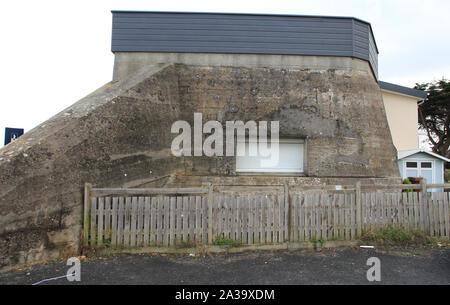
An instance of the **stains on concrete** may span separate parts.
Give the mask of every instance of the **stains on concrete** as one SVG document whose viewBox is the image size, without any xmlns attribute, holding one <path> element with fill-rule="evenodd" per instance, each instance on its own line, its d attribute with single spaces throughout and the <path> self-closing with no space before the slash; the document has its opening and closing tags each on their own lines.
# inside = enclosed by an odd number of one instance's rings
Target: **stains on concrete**
<svg viewBox="0 0 450 305">
<path fill-rule="evenodd" d="M 0 150 L 0 269 L 78 253 L 82 226 L 82 203 L 84 182 L 89 182 L 98 187 L 197 185 L 210 182 L 220 184 L 292 184 L 353 183 L 354 177 L 362 177 L 374 183 L 399 176 L 396 159 L 379 88 L 369 70 L 325 70 L 197 66 L 176 64 L 167 66 L 149 66 L 125 79 L 108 85 L 80 101 Z M 238 176 L 235 170 L 235 159 L 231 157 L 175 158 L 169 151 L 172 139 L 176 136 L 169 131 L 172 123 L 178 120 L 185 120 L 193 124 L 193 112 L 202 112 L 205 120 L 218 119 L 222 124 L 229 120 L 280 120 L 280 136 L 306 139 L 307 146 L 307 177 Z"/>
</svg>

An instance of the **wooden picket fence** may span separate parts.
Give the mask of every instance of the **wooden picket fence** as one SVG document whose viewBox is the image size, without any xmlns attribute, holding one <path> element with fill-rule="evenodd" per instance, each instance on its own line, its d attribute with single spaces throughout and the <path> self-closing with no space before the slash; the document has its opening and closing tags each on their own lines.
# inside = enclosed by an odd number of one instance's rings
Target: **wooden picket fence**
<svg viewBox="0 0 450 305">
<path fill-rule="evenodd" d="M 198 244 L 210 244 L 219 239 L 231 240 L 243 244 L 266 244 L 320 240 L 346 240 L 357 239 L 363 232 L 388 227 L 397 227 L 420 230 L 437 237 L 450 237 L 449 205 L 450 193 L 446 192 L 427 193 L 427 185 L 408 186 L 420 192 L 400 192 L 406 186 L 397 186 L 397 192 L 391 189 L 396 186 L 390 186 L 384 192 L 382 187 L 376 190 L 361 190 L 361 186 L 358 182 L 353 188 L 336 189 L 332 187 L 308 190 L 291 188 L 286 185 L 262 188 L 251 191 L 251 187 L 239 191 L 211 186 L 204 188 L 128 189 L 106 189 L 92 188 L 90 184 L 86 184 L 85 191 L 84 222 L 84 245 L 99 246 L 108 245 L 115 248 L 158 246 L 163 247 L 190 246 Z"/>
</svg>

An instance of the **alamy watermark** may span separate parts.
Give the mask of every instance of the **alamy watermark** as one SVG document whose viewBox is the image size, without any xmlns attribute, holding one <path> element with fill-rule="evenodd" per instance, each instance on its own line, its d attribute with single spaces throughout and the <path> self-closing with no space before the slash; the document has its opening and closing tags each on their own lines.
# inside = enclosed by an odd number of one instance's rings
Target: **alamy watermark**
<svg viewBox="0 0 450 305">
<path fill-rule="evenodd" d="M 366 264 L 367 266 L 371 266 L 368 270 L 366 274 L 366 277 L 369 282 L 380 282 L 381 280 L 381 262 L 379 258 L 376 257 L 372 257 L 367 260 Z"/>
<path fill-rule="evenodd" d="M 73 281 L 80 282 L 81 280 L 81 264 L 80 260 L 76 257 L 72 257 L 67 260 L 66 266 L 72 266 L 70 267 L 65 275 L 44 279 L 40 281 L 33 284 L 31 285 L 39 285 L 43 283 L 56 280 L 65 278 L 70 282 L 75 282 Z"/>
<path fill-rule="evenodd" d="M 268 121 L 249 121 L 245 123 L 242 121 L 226 121 L 225 126 L 225 144 L 224 141 L 224 126 L 218 121 L 211 120 L 203 124 L 203 118 L 202 113 L 194 113 L 194 124 L 193 129 L 187 121 L 180 120 L 173 123 L 171 127 L 171 132 L 180 134 L 173 139 L 171 147 L 172 154 L 177 157 L 186 156 L 228 156 L 232 157 L 236 155 L 239 156 L 263 157 L 260 161 L 262 167 L 268 167 L 277 166 L 279 159 L 279 121 L 270 121 L 270 142 L 268 138 Z M 211 134 L 203 140 L 203 134 Z M 235 151 L 235 143 L 237 144 Z M 253 145 L 246 145 L 248 143 Z"/>
</svg>

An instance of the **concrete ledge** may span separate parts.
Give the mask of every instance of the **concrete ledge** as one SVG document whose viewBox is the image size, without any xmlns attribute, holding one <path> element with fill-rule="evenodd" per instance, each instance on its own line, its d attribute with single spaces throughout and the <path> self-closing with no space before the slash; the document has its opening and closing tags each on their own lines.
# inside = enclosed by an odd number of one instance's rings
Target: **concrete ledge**
<svg viewBox="0 0 450 305">
<path fill-rule="evenodd" d="M 113 77 L 114 81 L 125 79 L 138 71 L 147 65 L 185 64 L 186 65 L 209 66 L 244 67 L 249 68 L 267 68 L 290 69 L 301 70 L 301 69 L 324 70 L 333 69 L 345 71 L 358 71 L 367 73 L 373 75 L 369 63 L 364 60 L 350 57 L 321 56 L 301 55 L 279 55 L 257 54 L 233 54 L 211 53 L 169 53 L 147 52 L 115 52 L 115 59 Z"/>
<path fill-rule="evenodd" d="M 200 245 L 196 247 L 182 248 L 160 247 L 125 248 L 95 248 L 88 247 L 83 250 L 83 254 L 90 256 L 100 256 L 120 254 L 145 254 L 149 253 L 170 254 L 192 254 L 196 255 L 219 254 L 225 254 L 240 253 L 254 251 L 278 251 L 283 250 L 292 251 L 306 249 L 326 249 L 344 247 L 353 247 L 361 244 L 360 240 L 355 240 L 351 241 L 326 241 L 322 243 L 318 242 L 306 242 L 286 243 L 276 244 L 254 245 L 233 246 L 223 245 L 219 246 L 215 245 Z"/>
</svg>

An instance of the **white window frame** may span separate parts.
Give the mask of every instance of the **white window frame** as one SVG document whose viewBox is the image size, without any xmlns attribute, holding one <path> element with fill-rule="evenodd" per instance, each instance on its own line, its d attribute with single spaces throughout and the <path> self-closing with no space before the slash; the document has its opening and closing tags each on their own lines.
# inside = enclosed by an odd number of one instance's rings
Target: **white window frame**
<svg viewBox="0 0 450 305">
<path fill-rule="evenodd" d="M 238 175 L 271 175 L 275 176 L 279 175 L 284 176 L 305 176 L 306 172 L 307 161 L 307 142 L 305 139 L 285 138 L 280 138 L 279 141 L 280 144 L 290 144 L 288 143 L 297 144 L 302 144 L 303 149 L 302 154 L 303 158 L 301 171 L 272 171 L 263 169 L 245 170 L 239 170 L 237 167 L 237 140 L 235 147 L 235 170 Z M 270 138 L 268 138 L 268 143 L 270 146 Z M 246 138 L 246 144 L 250 141 Z"/>
<path fill-rule="evenodd" d="M 433 160 L 425 159 L 411 158 L 409 159 L 404 159 L 403 162 L 403 171 L 402 175 L 404 179 L 408 178 L 406 174 L 408 168 L 407 167 L 407 162 L 417 162 L 418 167 L 416 168 L 409 168 L 412 169 L 416 169 L 418 172 L 419 177 L 423 177 L 422 174 L 422 168 L 421 163 L 423 162 L 432 163 L 432 169 L 426 168 L 423 170 L 431 170 L 432 172 L 432 181 L 427 181 L 428 184 L 434 184 L 435 182 L 435 169 L 436 169 L 435 165 L 435 161 Z"/>
</svg>

